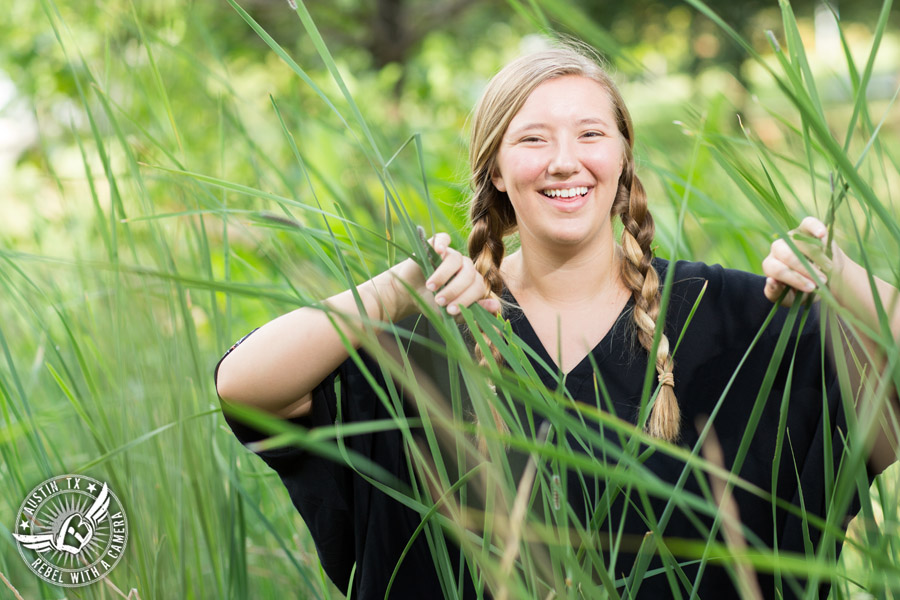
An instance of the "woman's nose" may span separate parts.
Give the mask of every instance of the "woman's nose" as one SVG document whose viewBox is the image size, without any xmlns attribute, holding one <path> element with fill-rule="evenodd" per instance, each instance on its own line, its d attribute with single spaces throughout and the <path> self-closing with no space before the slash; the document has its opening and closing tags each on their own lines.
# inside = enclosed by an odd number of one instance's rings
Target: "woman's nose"
<svg viewBox="0 0 900 600">
<path fill-rule="evenodd" d="M 555 146 L 554 153 L 548 166 L 548 170 L 551 175 L 563 176 L 571 174 L 579 170 L 579 163 L 576 151 L 572 142 L 561 140 Z"/>
</svg>

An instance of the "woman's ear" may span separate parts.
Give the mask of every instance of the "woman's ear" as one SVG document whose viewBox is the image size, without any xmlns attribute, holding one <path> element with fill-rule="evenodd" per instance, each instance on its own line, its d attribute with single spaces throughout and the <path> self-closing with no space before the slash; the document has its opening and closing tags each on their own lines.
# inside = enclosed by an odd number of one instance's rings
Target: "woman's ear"
<svg viewBox="0 0 900 600">
<path fill-rule="evenodd" d="M 496 168 L 492 172 L 491 180 L 495 188 L 499 191 L 504 193 L 508 191 L 502 176 Z"/>
<path fill-rule="evenodd" d="M 626 148 L 623 148 L 622 152 L 620 156 L 618 173 L 618 182 L 621 184 L 623 176 L 624 176 L 626 169 L 630 164 L 630 171 L 633 176 L 633 163 L 630 163 L 628 153 Z"/>
</svg>

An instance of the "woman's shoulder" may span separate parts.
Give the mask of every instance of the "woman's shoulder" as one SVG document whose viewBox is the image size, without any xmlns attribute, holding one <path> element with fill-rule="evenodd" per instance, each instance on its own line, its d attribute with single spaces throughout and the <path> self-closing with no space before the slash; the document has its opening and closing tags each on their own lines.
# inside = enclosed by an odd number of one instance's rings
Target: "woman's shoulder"
<svg viewBox="0 0 900 600">
<path fill-rule="evenodd" d="M 653 264 L 657 271 L 662 286 L 666 283 L 669 268 L 673 269 L 671 283 L 674 292 L 690 290 L 703 291 L 704 297 L 717 298 L 732 298 L 744 301 L 768 301 L 763 294 L 765 280 L 763 276 L 748 272 L 724 267 L 719 264 L 709 264 L 697 261 L 678 260 L 673 263 L 663 258 L 654 258 Z"/>
<path fill-rule="evenodd" d="M 745 331 L 756 331 L 768 320 L 767 332 L 771 335 L 777 335 L 786 321 L 788 309 L 778 308 L 764 295 L 765 277 L 752 273 L 715 264 L 711 265 L 701 262 L 679 260 L 673 263 L 664 259 L 654 259 L 654 265 L 659 275 L 661 287 L 665 285 L 669 268 L 673 269 L 667 321 L 679 324 L 691 315 L 706 328 L 718 328 L 730 336 L 740 337 L 739 333 Z M 805 333 L 815 332 L 819 314 L 818 306 L 814 304 L 811 308 L 810 318 L 806 320 Z"/>
<path fill-rule="evenodd" d="M 664 259 L 654 259 L 654 266 L 659 274 L 661 291 L 665 292 L 668 270 L 672 269 L 667 322 L 678 324 L 691 316 L 705 327 L 717 327 L 733 332 L 748 326 L 756 327 L 765 320 L 774 305 L 764 296 L 765 277 L 755 274 L 714 264 L 692 261 L 678 260 L 673 263 Z"/>
</svg>

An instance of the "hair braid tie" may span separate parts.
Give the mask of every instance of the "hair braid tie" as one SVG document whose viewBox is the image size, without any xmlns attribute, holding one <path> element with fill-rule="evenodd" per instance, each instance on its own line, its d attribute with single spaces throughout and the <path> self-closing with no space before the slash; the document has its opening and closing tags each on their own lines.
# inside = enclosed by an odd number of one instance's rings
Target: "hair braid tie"
<svg viewBox="0 0 900 600">
<path fill-rule="evenodd" d="M 674 376 L 671 371 L 667 371 L 658 375 L 658 380 L 661 385 L 670 387 L 674 389 Z"/>
</svg>

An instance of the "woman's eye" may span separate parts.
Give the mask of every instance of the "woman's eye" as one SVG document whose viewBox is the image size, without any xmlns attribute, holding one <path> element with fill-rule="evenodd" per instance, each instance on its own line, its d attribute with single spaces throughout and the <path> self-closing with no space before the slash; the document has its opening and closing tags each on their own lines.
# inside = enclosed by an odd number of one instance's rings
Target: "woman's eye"
<svg viewBox="0 0 900 600">
<path fill-rule="evenodd" d="M 528 143 L 539 142 L 540 140 L 541 139 L 535 136 L 527 136 L 520 141 Z"/>
<path fill-rule="evenodd" d="M 588 131 L 583 134 L 583 137 L 600 137 L 604 136 L 604 133 L 599 131 Z"/>
</svg>

